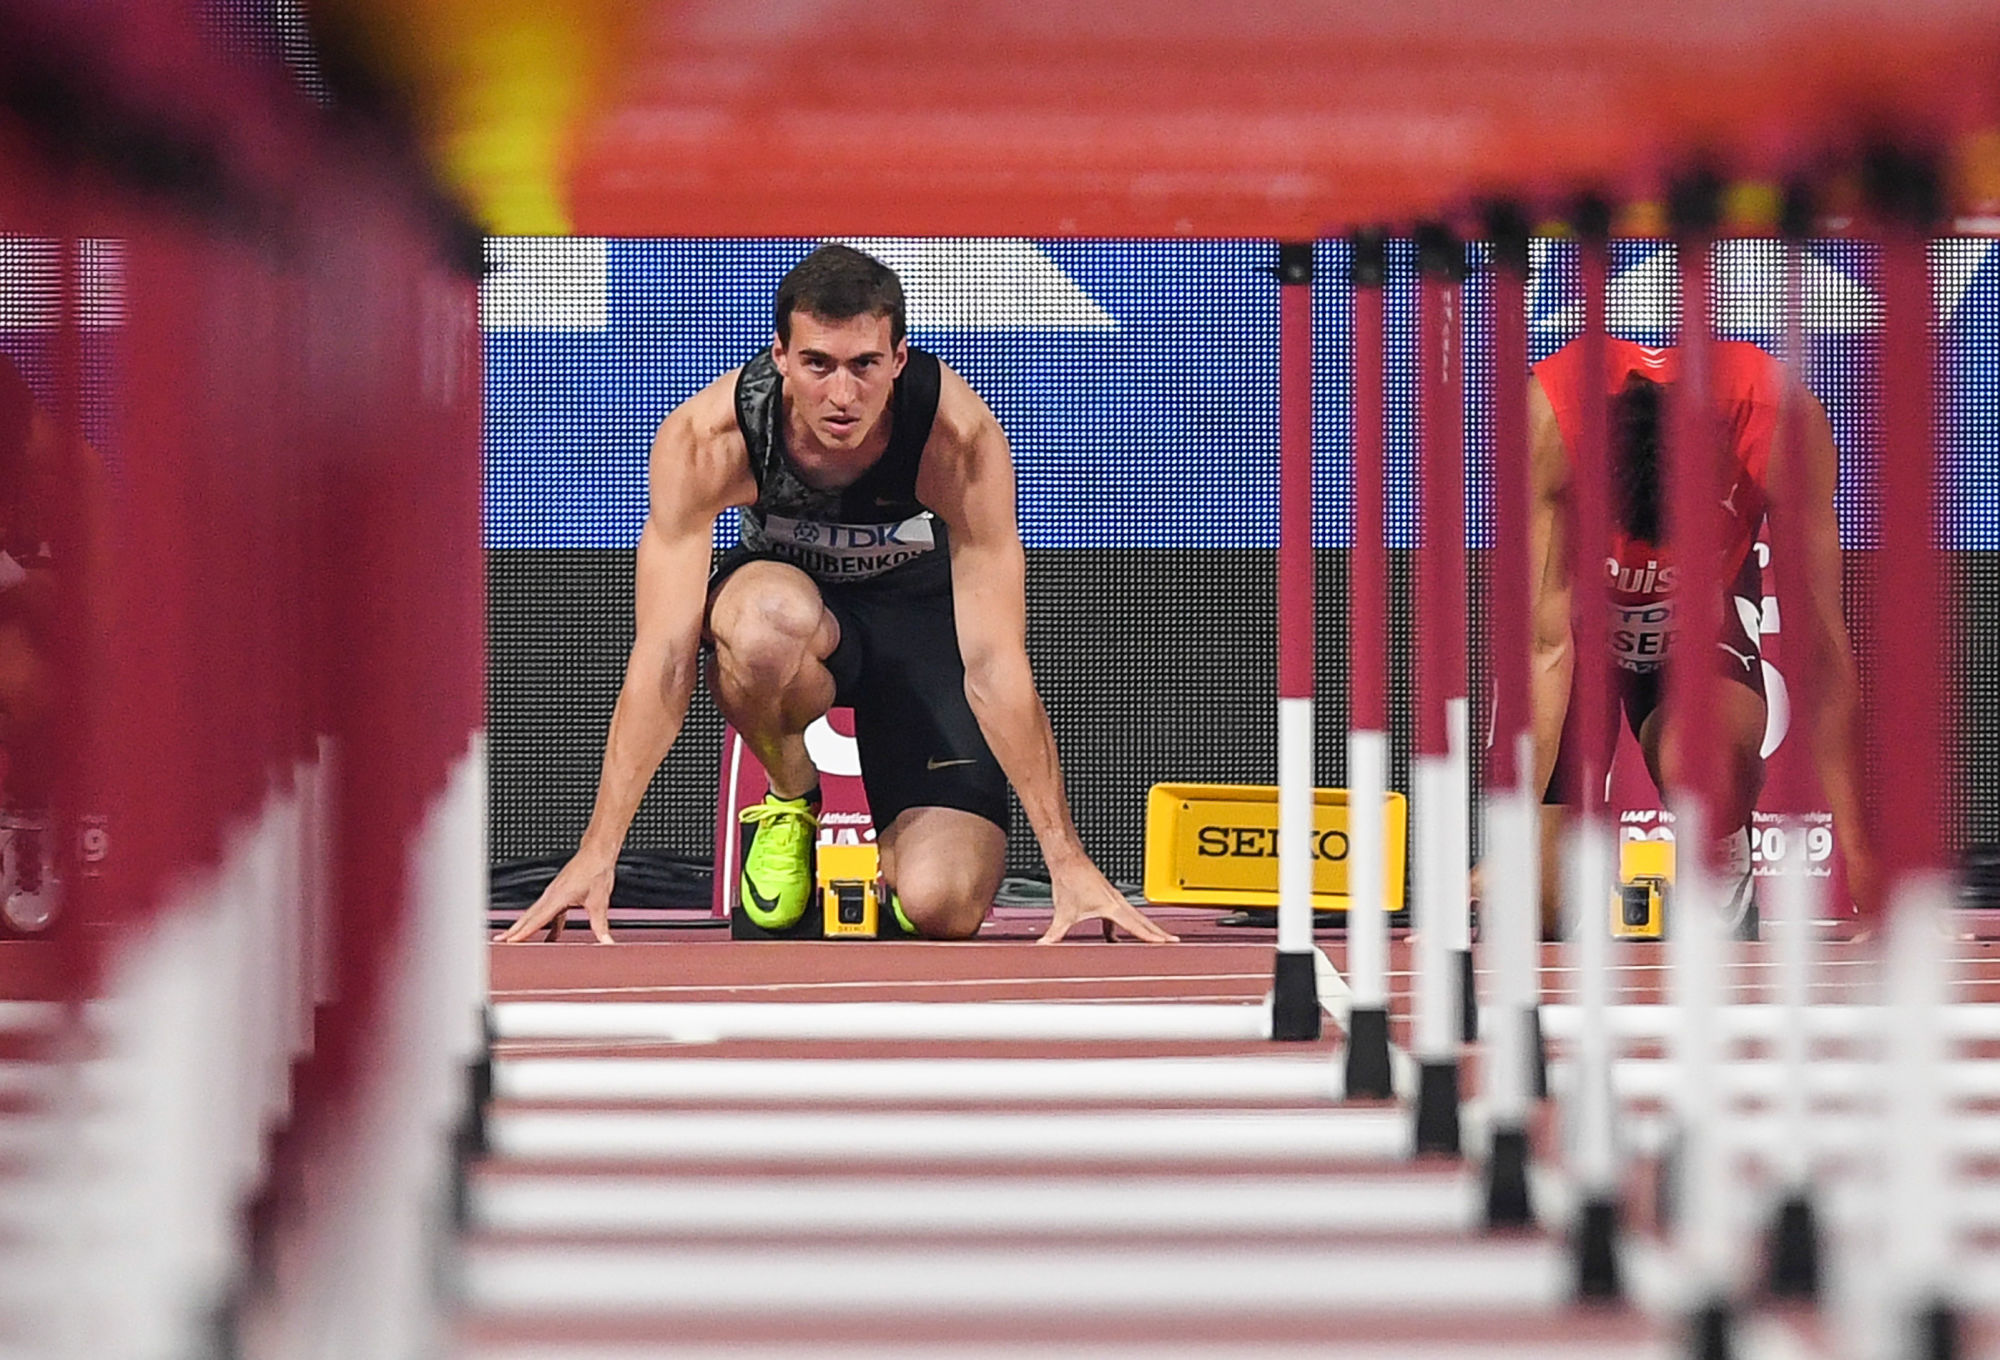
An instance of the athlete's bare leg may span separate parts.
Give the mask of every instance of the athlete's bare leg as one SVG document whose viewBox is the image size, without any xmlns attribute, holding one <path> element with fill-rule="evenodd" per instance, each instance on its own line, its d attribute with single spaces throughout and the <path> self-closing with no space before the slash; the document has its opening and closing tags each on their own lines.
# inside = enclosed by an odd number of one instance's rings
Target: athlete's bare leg
<svg viewBox="0 0 2000 1360">
<path fill-rule="evenodd" d="M 1697 723 L 1685 724 L 1664 705 L 1650 713 L 1638 732 L 1639 743 L 1655 785 L 1670 797 L 1682 784 L 1686 748 L 1683 734 L 1691 730 L 1712 747 L 1721 767 L 1716 806 L 1708 811 L 1716 836 L 1747 825 L 1763 785 L 1766 770 L 1760 751 L 1766 724 L 1766 704 L 1763 696 L 1743 685 L 1716 675 L 1702 702 Z"/>
<path fill-rule="evenodd" d="M 715 646 L 708 679 L 721 711 L 765 767 L 773 794 L 792 799 L 812 790 L 819 778 L 802 739 L 805 729 L 833 705 L 836 683 L 824 663 L 839 643 L 839 628 L 810 577 L 796 568 L 777 562 L 753 561 L 737 569 L 715 591 L 709 605 L 707 634 Z"/>
<path fill-rule="evenodd" d="M 1765 700 L 1750 688 L 1718 676 L 1703 704 L 1698 728 L 1702 740 L 1720 745 L 1721 776 L 1719 805 L 1710 812 L 1718 835 L 1746 825 L 1763 786 L 1765 768 L 1760 753 L 1766 718 Z M 1541 890 L 1541 911 L 1544 934 L 1552 938 L 1560 932 L 1565 881 L 1560 867 L 1565 863 L 1575 808 L 1545 804 L 1541 811 L 1541 862 L 1544 868 Z M 1655 786 L 1667 797 L 1678 788 L 1682 770 L 1681 726 L 1673 721 L 1665 704 L 1655 709 L 1641 725 L 1637 740 Z"/>
<path fill-rule="evenodd" d="M 1540 810 L 1540 827 L 1541 837 L 1540 858 L 1541 872 L 1540 899 L 1542 930 L 1545 939 L 1558 938 L 1562 931 L 1564 895 L 1567 889 L 1563 867 L 1567 863 L 1568 833 L 1576 809 L 1558 804 L 1543 804 Z"/>
<path fill-rule="evenodd" d="M 974 813 L 946 807 L 918 807 L 903 811 L 879 837 L 883 877 L 898 895 L 907 918 L 926 938 L 965 939 L 976 933 L 992 905 L 1005 870 L 1006 835 L 995 823 Z"/>
</svg>

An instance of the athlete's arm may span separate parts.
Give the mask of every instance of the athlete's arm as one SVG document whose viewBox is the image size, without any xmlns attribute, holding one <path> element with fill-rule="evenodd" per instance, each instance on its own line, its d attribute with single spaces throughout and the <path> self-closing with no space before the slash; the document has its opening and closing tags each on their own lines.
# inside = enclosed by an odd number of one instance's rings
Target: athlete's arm
<svg viewBox="0 0 2000 1360">
<path fill-rule="evenodd" d="M 1780 600 L 1787 635 L 1802 644 L 1802 663 L 1809 669 L 1812 712 L 1807 717 L 1810 748 L 1840 837 L 1851 896 L 1863 917 L 1873 918 L 1880 905 L 1875 861 L 1861 804 L 1858 680 L 1842 604 L 1842 553 L 1834 501 L 1838 477 L 1838 455 L 1825 409 L 1802 384 L 1792 383 L 1788 397 L 1800 404 L 1791 428 L 1799 433 L 1797 449 L 1791 448 L 1783 428 L 1772 452 L 1770 505 L 1773 539 L 1778 546 L 1780 579 L 1800 596 Z M 1798 568 L 1787 572 L 1786 553 L 1792 554 Z"/>
<path fill-rule="evenodd" d="M 1555 763 L 1570 694 L 1575 661 L 1572 616 L 1573 566 L 1568 541 L 1570 461 L 1552 406 L 1538 379 L 1530 378 L 1528 398 L 1530 498 L 1529 541 L 1531 582 L 1531 667 L 1530 692 L 1535 791 L 1545 791 Z"/>
<path fill-rule="evenodd" d="M 1051 725 L 1035 684 L 1026 647 L 1025 557 L 1016 519 L 1014 473 L 1007 441 L 992 413 L 960 377 L 945 366 L 937 416 L 918 476 L 917 497 L 943 519 L 949 531 L 955 624 L 966 675 L 966 698 L 985 738 L 1020 798 L 1051 874 L 1056 913 L 1044 941 L 1057 940 L 1082 919 L 1104 918 L 1143 940 L 1160 943 L 1174 938 L 1134 909 L 1091 862 L 1075 830 Z"/>
<path fill-rule="evenodd" d="M 613 710 L 594 809 L 577 852 L 535 904 L 499 939 L 517 942 L 546 927 L 551 939 L 559 935 L 570 906 L 584 905 L 597 941 L 609 944 L 608 908 L 617 856 L 647 786 L 681 730 L 695 685 L 714 520 L 720 510 L 755 497 L 740 441 L 732 442 L 734 372 L 687 401 L 663 422 L 653 442 L 649 467 L 650 511 L 638 545 L 635 578 L 636 628 L 623 685 Z"/>
</svg>

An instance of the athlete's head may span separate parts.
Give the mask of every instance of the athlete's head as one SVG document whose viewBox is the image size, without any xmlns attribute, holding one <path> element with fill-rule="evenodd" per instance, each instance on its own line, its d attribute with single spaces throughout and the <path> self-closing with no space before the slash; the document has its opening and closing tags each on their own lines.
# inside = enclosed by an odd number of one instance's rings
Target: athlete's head
<svg viewBox="0 0 2000 1360">
<path fill-rule="evenodd" d="M 879 423 L 907 357 L 904 295 L 896 273 L 863 252 L 833 243 L 817 248 L 786 275 L 775 296 L 773 358 L 784 379 L 789 406 L 817 439 L 831 450 L 859 445 Z"/>
<path fill-rule="evenodd" d="M 1655 543 L 1660 543 L 1660 448 L 1665 388 L 1660 384 L 1634 372 L 1611 402 L 1610 431 L 1612 454 L 1612 507 L 1621 527 L 1629 536 Z"/>
</svg>

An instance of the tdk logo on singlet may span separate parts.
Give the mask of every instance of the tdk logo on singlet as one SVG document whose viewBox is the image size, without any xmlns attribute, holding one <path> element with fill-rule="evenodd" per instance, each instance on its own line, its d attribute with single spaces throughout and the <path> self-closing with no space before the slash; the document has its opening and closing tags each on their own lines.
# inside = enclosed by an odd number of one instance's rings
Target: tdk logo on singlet
<svg viewBox="0 0 2000 1360">
<path fill-rule="evenodd" d="M 1678 567 L 1650 557 L 1642 564 L 1625 565 L 1614 555 L 1605 559 L 1611 623 L 1607 640 L 1617 666 L 1640 673 L 1656 670 L 1667 660 L 1677 628 L 1675 602 L 1670 596 L 1677 582 Z"/>
<path fill-rule="evenodd" d="M 857 580 L 879 575 L 933 550 L 937 544 L 930 514 L 925 513 L 897 523 L 853 524 L 793 519 L 765 514 L 761 523 L 747 514 L 743 522 L 743 542 L 753 550 L 774 552 L 817 578 L 831 580 Z"/>
</svg>

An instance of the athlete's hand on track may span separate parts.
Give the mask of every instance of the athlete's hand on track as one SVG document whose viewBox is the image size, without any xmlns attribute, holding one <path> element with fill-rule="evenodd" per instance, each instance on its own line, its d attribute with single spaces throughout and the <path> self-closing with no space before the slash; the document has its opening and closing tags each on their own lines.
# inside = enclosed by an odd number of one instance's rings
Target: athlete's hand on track
<svg viewBox="0 0 2000 1360">
<path fill-rule="evenodd" d="M 1038 943 L 1048 944 L 1062 940 L 1073 927 L 1086 920 L 1099 919 L 1105 922 L 1106 939 L 1111 938 L 1112 927 L 1120 928 L 1140 941 L 1152 943 L 1178 942 L 1178 937 L 1166 931 L 1135 908 L 1111 884 L 1097 868 L 1086 861 L 1075 868 L 1052 876 L 1053 919 Z"/>
<path fill-rule="evenodd" d="M 597 943 L 613 944 L 608 922 L 608 910 L 614 878 L 616 860 L 607 863 L 580 854 L 567 863 L 539 898 L 514 924 L 496 938 L 498 942 L 510 943 L 527 941 L 536 931 L 545 929 L 547 942 L 561 939 L 571 907 L 583 906 Z"/>
</svg>

